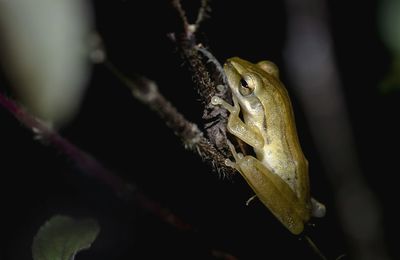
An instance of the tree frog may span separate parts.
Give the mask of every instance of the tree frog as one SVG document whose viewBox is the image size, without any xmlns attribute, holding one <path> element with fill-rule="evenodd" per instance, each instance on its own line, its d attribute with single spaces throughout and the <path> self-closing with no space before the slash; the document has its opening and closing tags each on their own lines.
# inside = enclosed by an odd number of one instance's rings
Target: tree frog
<svg viewBox="0 0 400 260">
<path fill-rule="evenodd" d="M 304 228 L 304 224 L 308 222 L 311 215 L 322 217 L 325 213 L 325 206 L 310 197 L 308 170 L 308 163 L 301 149 L 297 134 L 293 112 L 290 100 L 286 89 L 279 79 L 279 71 L 276 65 L 269 61 L 262 61 L 255 64 L 236 57 L 227 60 L 224 66 L 224 71 L 227 77 L 229 86 L 232 92 L 233 106 L 215 95 L 211 101 L 213 105 L 221 105 L 230 112 L 227 127 L 229 132 L 246 143 L 254 149 L 255 157 L 251 155 L 244 156 L 236 151 L 233 145 L 229 142 L 228 144 L 236 162 L 228 160 L 227 164 L 238 170 L 261 201 L 289 231 L 295 234 L 300 234 Z"/>
</svg>

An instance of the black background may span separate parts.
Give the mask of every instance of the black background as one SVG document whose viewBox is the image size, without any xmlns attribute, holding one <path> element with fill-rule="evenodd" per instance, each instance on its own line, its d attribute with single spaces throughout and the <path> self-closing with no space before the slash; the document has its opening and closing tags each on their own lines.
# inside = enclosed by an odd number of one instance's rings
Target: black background
<svg viewBox="0 0 400 260">
<path fill-rule="evenodd" d="M 214 259 L 209 252 L 216 250 L 227 252 L 240 259 L 290 259 L 294 256 L 304 259 L 318 259 L 302 239 L 292 235 L 257 201 L 246 207 L 245 202 L 252 194 L 240 176 L 227 180 L 221 179 L 195 155 L 185 151 L 179 141 L 155 114 L 130 96 L 130 92 L 103 65 L 96 65 L 80 113 L 61 133 L 73 143 L 90 153 L 105 165 L 128 181 L 136 184 L 150 197 L 195 227 L 198 232 L 188 233 L 177 230 L 141 208 L 119 200 L 107 189 L 74 169 L 69 161 L 58 152 L 33 140 L 33 135 L 25 129 L 4 109 L 0 109 L 0 174 L 2 243 L 0 259 L 30 259 L 32 239 L 40 226 L 54 214 L 65 214 L 77 217 L 91 217 L 98 220 L 102 229 L 100 235 L 90 250 L 80 253 L 76 259 Z M 390 67 L 391 57 L 381 40 L 377 26 L 377 1 L 329 1 L 328 11 L 336 61 L 340 72 L 361 166 L 367 182 L 381 204 L 388 247 L 392 255 L 399 257 L 394 238 L 399 230 L 398 223 L 399 214 L 394 212 L 398 196 L 397 167 L 399 141 L 398 112 L 399 92 L 383 95 L 377 87 Z M 282 58 L 286 32 L 286 15 L 283 1 L 213 1 L 211 18 L 203 24 L 201 35 L 221 63 L 231 56 L 238 56 L 254 62 L 265 59 L 273 60 L 280 67 L 282 78 L 292 96 L 301 143 L 309 161 L 313 195 L 326 204 L 329 212 L 325 218 L 313 221 L 315 227 L 310 227 L 310 235 L 330 260 L 346 252 L 346 243 L 335 209 L 332 192 L 311 137 L 301 106 L 293 93 Z M 138 73 L 157 81 L 161 92 L 189 119 L 201 125 L 201 107 L 197 100 L 190 74 L 182 62 L 174 45 L 165 35 L 176 30 L 180 23 L 169 1 L 96 1 L 94 5 L 97 30 L 102 35 L 110 60 L 128 75 Z M 184 1 L 189 19 L 193 21 L 198 5 L 198 1 Z M 11 92 L 9 87 L 1 86 L 2 91 Z"/>
</svg>

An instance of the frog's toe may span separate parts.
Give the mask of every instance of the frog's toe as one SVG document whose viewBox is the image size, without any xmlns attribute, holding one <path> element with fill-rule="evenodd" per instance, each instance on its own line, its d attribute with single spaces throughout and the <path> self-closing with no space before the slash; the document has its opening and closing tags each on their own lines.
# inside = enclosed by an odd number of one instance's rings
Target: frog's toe
<svg viewBox="0 0 400 260">
<path fill-rule="evenodd" d="M 225 159 L 225 165 L 229 167 L 231 167 L 237 170 L 239 170 L 239 169 L 236 162 L 234 162 L 229 159 Z"/>
<path fill-rule="evenodd" d="M 215 106 L 219 105 L 223 105 L 221 104 L 225 101 L 220 98 L 221 97 L 214 96 L 211 98 L 211 104 Z"/>
<path fill-rule="evenodd" d="M 254 195 L 247 200 L 245 204 L 247 205 L 245 206 L 249 206 L 249 205 L 253 200 L 257 198 L 257 195 L 256 194 Z"/>
<path fill-rule="evenodd" d="M 326 209 L 325 205 L 317 201 L 316 199 L 312 198 L 311 197 L 312 211 L 312 216 L 315 217 L 319 218 L 324 217 L 326 213 Z"/>
<path fill-rule="evenodd" d="M 217 96 L 213 96 L 211 99 L 211 104 L 215 106 L 221 106 L 227 110 L 231 113 L 235 113 L 236 111 L 236 109 L 231 105 L 224 100 Z"/>
</svg>

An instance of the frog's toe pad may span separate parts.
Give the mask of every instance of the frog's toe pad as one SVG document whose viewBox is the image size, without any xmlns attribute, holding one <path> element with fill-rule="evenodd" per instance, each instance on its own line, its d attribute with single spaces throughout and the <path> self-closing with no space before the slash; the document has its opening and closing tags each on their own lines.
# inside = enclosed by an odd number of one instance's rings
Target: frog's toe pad
<svg viewBox="0 0 400 260">
<path fill-rule="evenodd" d="M 237 164 L 229 159 L 225 159 L 225 164 L 226 166 L 234 168 L 238 170 Z"/>
<path fill-rule="evenodd" d="M 214 96 L 211 98 L 211 104 L 216 106 L 219 105 L 223 104 L 223 101 L 220 97 Z"/>
<path fill-rule="evenodd" d="M 326 209 L 325 205 L 319 202 L 313 198 L 311 198 L 312 210 L 312 216 L 315 217 L 319 218 L 324 217 L 326 213 Z"/>
</svg>

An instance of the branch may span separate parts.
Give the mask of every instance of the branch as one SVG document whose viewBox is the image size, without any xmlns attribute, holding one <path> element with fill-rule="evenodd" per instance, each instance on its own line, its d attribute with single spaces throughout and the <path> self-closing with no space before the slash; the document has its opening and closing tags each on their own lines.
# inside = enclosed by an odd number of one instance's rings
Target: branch
<svg viewBox="0 0 400 260">
<path fill-rule="evenodd" d="M 204 137 L 203 133 L 199 129 L 197 125 L 189 121 L 181 114 L 177 110 L 158 90 L 156 83 L 150 80 L 140 76 L 135 76 L 132 80 L 126 77 L 109 62 L 107 60 L 104 64 L 125 84 L 132 92 L 133 96 L 158 114 L 168 127 L 171 128 L 184 144 L 185 148 L 198 154 L 203 160 L 209 164 L 220 173 L 224 175 L 229 175 L 234 173 L 234 169 L 226 165 L 225 162 L 226 157 L 218 151 L 208 139 Z"/>
<path fill-rule="evenodd" d="M 134 185 L 125 183 L 122 179 L 106 168 L 92 156 L 71 143 L 41 121 L 33 116 L 13 100 L 6 97 L 0 92 L 0 106 L 7 110 L 29 130 L 38 137 L 36 139 L 57 149 L 57 151 L 65 155 L 79 170 L 109 187 L 122 199 L 134 202 L 139 206 L 157 217 L 164 222 L 179 230 L 184 231 L 195 232 L 195 228 L 181 219 L 169 210 L 147 196 Z M 219 259 L 235 260 L 237 258 L 226 252 L 215 249 L 210 249 L 210 254 Z M 200 240 L 209 248 L 209 241 L 207 238 Z M 166 104 L 162 101 L 152 103 L 156 108 L 157 104 Z M 149 88 L 149 84 L 139 85 L 145 89 Z M 195 233 L 199 236 L 199 231 Z M 141 91 L 139 95 L 144 94 Z"/>
<path fill-rule="evenodd" d="M 44 144 L 48 144 L 64 155 L 82 172 L 111 188 L 119 197 L 129 201 L 135 201 L 138 205 L 147 210 L 168 224 L 180 230 L 192 230 L 191 226 L 183 221 L 168 209 L 164 208 L 158 203 L 150 199 L 133 184 L 128 184 L 119 177 L 105 167 L 92 156 L 68 141 L 43 122 L 32 115 L 17 103 L 0 93 L 0 105 L 8 111 L 28 129 Z"/>
<path fill-rule="evenodd" d="M 197 43 L 196 36 L 200 24 L 206 16 L 206 13 L 210 11 L 208 5 L 209 1 L 203 0 L 195 25 L 190 25 L 180 3 L 180 0 L 172 0 L 172 4 L 181 20 L 181 30 L 177 38 L 172 34 L 175 41 L 181 53 L 183 59 L 187 64 L 190 71 L 203 107 L 203 119 L 207 121 L 205 128 L 206 134 L 211 143 L 216 147 L 218 152 L 222 154 L 225 158 L 230 154 L 229 149 L 226 143 L 227 137 L 226 129 L 228 114 L 226 110 L 221 107 L 212 105 L 210 101 L 213 96 L 217 96 L 225 100 L 231 101 L 230 92 L 226 82 L 226 77 L 221 66 L 218 61 L 207 48 L 202 45 Z M 235 172 L 231 170 L 225 174 Z"/>
<path fill-rule="evenodd" d="M 209 5 L 210 0 L 202 0 L 201 2 L 201 6 L 199 10 L 197 18 L 195 24 L 196 28 L 199 28 L 201 24 L 205 19 L 209 17 L 208 13 L 212 10 L 211 9 Z"/>
<path fill-rule="evenodd" d="M 181 19 L 182 26 L 179 40 L 176 39 L 175 34 L 170 34 L 170 38 L 178 44 L 184 59 L 188 64 L 195 83 L 204 108 L 203 119 L 208 121 L 205 125 L 207 136 L 206 138 L 197 125 L 187 120 L 158 90 L 156 83 L 150 80 L 138 75 L 128 78 L 122 73 L 107 59 L 105 49 L 99 36 L 95 34 L 90 58 L 95 63 L 102 63 L 126 86 L 132 91 L 133 96 L 158 114 L 168 127 L 171 128 L 183 143 L 185 148 L 196 153 L 198 155 L 216 171 L 223 177 L 233 175 L 236 171 L 225 164 L 228 148 L 226 143 L 227 137 L 226 132 L 227 116 L 227 111 L 219 106 L 212 105 L 210 101 L 213 96 L 218 96 L 226 100 L 231 100 L 226 82 L 226 77 L 221 66 L 215 57 L 201 45 L 196 43 L 194 34 L 199 23 L 203 21 L 209 9 L 208 4 L 208 0 L 203 0 L 198 16 L 196 25 L 190 25 L 179 0 L 172 0 L 172 4 Z M 213 69 L 214 75 L 211 76 L 207 64 L 213 65 Z M 206 58 L 205 62 L 202 60 Z"/>
</svg>

